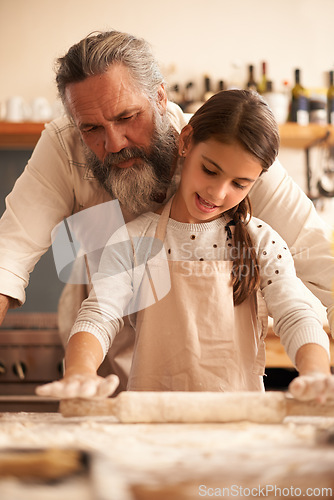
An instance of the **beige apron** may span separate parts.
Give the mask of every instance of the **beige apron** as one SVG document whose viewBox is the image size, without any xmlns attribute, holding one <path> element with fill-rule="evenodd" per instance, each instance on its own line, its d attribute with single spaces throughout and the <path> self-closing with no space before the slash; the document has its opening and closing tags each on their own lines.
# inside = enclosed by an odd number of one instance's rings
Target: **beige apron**
<svg viewBox="0 0 334 500">
<path fill-rule="evenodd" d="M 252 391 L 264 390 L 263 381 L 265 362 L 265 355 L 263 333 L 257 313 L 257 302 L 255 293 L 238 306 L 234 307 L 231 280 L 232 261 L 168 261 L 170 271 L 171 287 L 170 292 L 161 300 L 137 313 L 136 324 L 136 338 L 132 365 L 127 390 L 158 391 Z M 171 200 L 165 207 L 158 224 L 155 237 L 164 242 L 171 204 Z M 162 262 L 155 258 L 155 265 L 159 266 Z"/>
</svg>

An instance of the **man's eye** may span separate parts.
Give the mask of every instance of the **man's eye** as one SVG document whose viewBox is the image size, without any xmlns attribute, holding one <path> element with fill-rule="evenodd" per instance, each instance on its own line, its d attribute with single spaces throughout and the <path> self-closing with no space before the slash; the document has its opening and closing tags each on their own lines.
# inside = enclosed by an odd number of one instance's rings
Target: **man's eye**
<svg viewBox="0 0 334 500">
<path fill-rule="evenodd" d="M 123 122 L 132 120 L 133 119 L 137 116 L 138 113 L 130 115 L 127 116 L 124 116 L 119 119 L 119 122 Z"/>
<path fill-rule="evenodd" d="M 81 130 L 82 133 L 85 134 L 97 131 L 99 127 L 97 126 L 92 126 L 90 127 L 89 127 L 82 129 Z"/>
</svg>

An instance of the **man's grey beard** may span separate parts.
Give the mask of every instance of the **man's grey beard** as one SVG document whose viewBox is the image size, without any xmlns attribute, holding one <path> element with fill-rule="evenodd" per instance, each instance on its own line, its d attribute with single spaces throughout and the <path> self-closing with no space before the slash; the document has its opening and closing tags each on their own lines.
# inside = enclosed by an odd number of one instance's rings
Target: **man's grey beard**
<svg viewBox="0 0 334 500">
<path fill-rule="evenodd" d="M 113 199 L 118 199 L 121 205 L 125 206 L 130 212 L 137 215 L 150 210 L 154 205 L 154 200 L 165 195 L 171 181 L 171 171 L 177 155 L 177 140 L 176 133 L 165 114 L 161 119 L 160 114 L 156 119 L 155 128 L 149 152 L 140 147 L 124 148 L 120 152 L 108 154 L 103 162 L 84 144 L 84 148 L 87 164 L 92 171 L 95 177 Z M 119 168 L 117 164 L 135 157 L 137 160 L 134 166 L 126 168 Z"/>
</svg>

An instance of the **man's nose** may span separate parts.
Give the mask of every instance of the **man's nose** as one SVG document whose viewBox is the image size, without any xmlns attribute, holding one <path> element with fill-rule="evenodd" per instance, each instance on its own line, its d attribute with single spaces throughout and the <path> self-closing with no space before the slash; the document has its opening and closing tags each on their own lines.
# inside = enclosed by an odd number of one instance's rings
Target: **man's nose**
<svg viewBox="0 0 334 500">
<path fill-rule="evenodd" d="M 118 128 L 111 125 L 105 129 L 104 146 L 106 153 L 116 153 L 120 151 L 124 148 L 128 146 L 128 141 L 126 137 L 122 131 L 117 129 Z"/>
</svg>

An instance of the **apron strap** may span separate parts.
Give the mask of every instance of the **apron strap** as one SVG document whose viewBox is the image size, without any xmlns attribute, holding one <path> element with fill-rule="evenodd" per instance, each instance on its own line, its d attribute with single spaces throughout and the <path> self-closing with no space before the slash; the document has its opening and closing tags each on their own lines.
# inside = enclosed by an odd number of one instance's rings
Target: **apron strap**
<svg viewBox="0 0 334 500">
<path fill-rule="evenodd" d="M 171 207 L 174 196 L 166 203 L 164 207 L 159 219 L 156 230 L 155 234 L 155 238 L 160 239 L 158 240 L 164 241 L 165 238 L 168 221 L 170 215 Z"/>
<path fill-rule="evenodd" d="M 155 234 L 155 239 L 158 239 L 163 242 L 165 238 L 167 226 L 171 208 L 172 200 L 173 196 L 166 204 L 163 208 L 161 215 L 160 215 Z M 134 264 L 135 268 L 138 265 L 137 261 L 136 254 L 132 239 L 130 238 L 131 243 L 133 252 L 134 260 Z M 145 267 L 147 269 L 147 263 L 146 262 Z"/>
<path fill-rule="evenodd" d="M 161 215 L 160 215 L 155 234 L 155 239 L 159 240 L 163 243 L 165 238 L 167 226 L 171 208 L 173 196 L 166 204 L 163 208 Z M 145 270 L 147 274 L 155 302 L 158 302 L 159 300 L 155 285 L 153 280 L 151 274 L 148 264 L 145 261 Z M 132 240 L 130 238 L 133 251 L 134 262 L 135 268 L 138 264 L 137 263 L 136 252 Z"/>
</svg>

